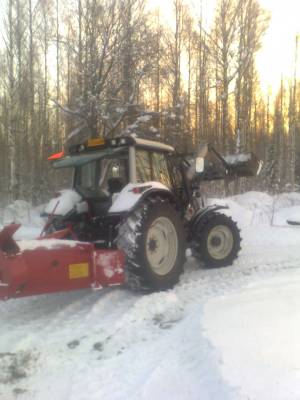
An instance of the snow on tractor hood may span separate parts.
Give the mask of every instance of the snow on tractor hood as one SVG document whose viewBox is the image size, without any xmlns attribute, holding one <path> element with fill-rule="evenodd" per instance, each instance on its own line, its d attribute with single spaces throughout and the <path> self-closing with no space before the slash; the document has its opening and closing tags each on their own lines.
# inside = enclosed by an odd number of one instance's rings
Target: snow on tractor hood
<svg viewBox="0 0 300 400">
<path fill-rule="evenodd" d="M 109 213 L 118 213 L 123 212 L 130 211 L 146 192 L 154 189 L 158 190 L 162 190 L 170 192 L 168 187 L 158 182 L 154 182 L 150 181 L 145 183 L 138 184 L 134 184 L 130 183 L 124 187 L 120 193 L 116 197 L 112 205 L 109 210 Z"/>
<path fill-rule="evenodd" d="M 58 192 L 59 196 L 56 197 L 50 200 L 50 201 L 45 208 L 45 213 L 50 214 L 48 215 L 54 214 L 52 215 L 64 216 L 74 208 L 76 204 L 80 202 L 82 198 L 76 191 L 69 189 L 65 189 L 67 190 L 62 190 Z"/>
</svg>

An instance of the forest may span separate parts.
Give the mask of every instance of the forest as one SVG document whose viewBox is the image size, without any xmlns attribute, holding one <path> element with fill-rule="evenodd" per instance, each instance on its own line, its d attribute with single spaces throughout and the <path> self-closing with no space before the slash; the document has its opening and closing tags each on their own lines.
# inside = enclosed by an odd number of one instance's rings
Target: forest
<svg viewBox="0 0 300 400">
<path fill-rule="evenodd" d="M 3 0 L 0 47 L 0 194 L 1 204 L 22 198 L 35 204 L 52 196 L 54 190 L 66 184 L 69 178 L 54 173 L 47 158 L 51 153 L 59 151 L 88 138 L 117 136 L 131 133 L 172 144 L 179 152 L 192 152 L 200 142 L 210 142 L 223 154 L 254 152 L 264 163 L 261 176 L 250 182 L 246 181 L 234 186 L 234 192 L 252 189 L 261 189 L 273 193 L 299 189 L 300 161 L 300 86 L 297 76 L 298 37 L 295 38 L 295 58 L 291 65 L 294 75 L 288 80 L 282 78 L 278 93 L 269 96 L 263 93 L 256 65 L 256 57 L 262 46 L 263 38 L 269 26 L 270 16 L 257 0 L 218 0 L 212 21 L 208 26 L 200 0 L 197 13 L 188 1 L 174 0 L 172 4 L 173 12 L 169 24 L 162 18 L 160 10 L 151 8 L 146 0 Z"/>
</svg>

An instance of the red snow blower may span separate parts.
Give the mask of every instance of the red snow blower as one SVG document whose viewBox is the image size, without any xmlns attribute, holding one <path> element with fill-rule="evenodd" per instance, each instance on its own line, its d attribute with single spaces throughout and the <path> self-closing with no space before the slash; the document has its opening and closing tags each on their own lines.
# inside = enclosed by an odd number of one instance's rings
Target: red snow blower
<svg viewBox="0 0 300 400">
<path fill-rule="evenodd" d="M 96 249 L 94 244 L 60 239 L 55 239 L 53 234 L 50 239 L 46 237 L 41 239 L 16 242 L 12 236 L 21 225 L 8 225 L 0 234 L 0 299 L 5 300 L 11 298 L 23 297 L 41 294 L 90 288 L 101 288 L 106 286 L 119 285 L 124 282 L 124 253 L 117 249 Z"/>
</svg>

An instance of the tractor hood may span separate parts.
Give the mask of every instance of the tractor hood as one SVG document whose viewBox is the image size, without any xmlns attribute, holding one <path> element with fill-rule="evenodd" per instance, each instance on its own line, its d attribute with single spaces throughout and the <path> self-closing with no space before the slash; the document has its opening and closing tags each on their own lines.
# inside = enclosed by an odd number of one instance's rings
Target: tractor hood
<svg viewBox="0 0 300 400">
<path fill-rule="evenodd" d="M 50 200 L 46 207 L 45 208 L 45 213 L 49 215 L 64 216 L 70 212 L 76 205 L 82 201 L 82 198 L 76 191 L 69 189 L 65 190 L 62 190 L 58 192 L 58 196 Z"/>
</svg>

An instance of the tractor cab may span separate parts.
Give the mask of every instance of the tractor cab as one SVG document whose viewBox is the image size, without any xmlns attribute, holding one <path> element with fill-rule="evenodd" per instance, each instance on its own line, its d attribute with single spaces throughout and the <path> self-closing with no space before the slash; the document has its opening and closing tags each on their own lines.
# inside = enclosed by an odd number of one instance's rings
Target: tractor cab
<svg viewBox="0 0 300 400">
<path fill-rule="evenodd" d="M 91 139 L 84 143 L 70 147 L 68 156 L 61 153 L 49 157 L 55 169 L 70 168 L 74 169 L 72 190 L 65 190 L 60 192 L 58 197 L 51 200 L 46 207 L 45 212 L 48 216 L 53 215 L 56 219 L 55 223 L 62 227 L 59 220 L 75 210 L 77 214 L 87 213 L 93 218 L 105 218 L 111 214 L 115 214 L 112 207 L 118 198 L 123 205 L 128 201 L 128 193 L 131 189 L 131 185 L 137 185 L 152 182 L 163 184 L 166 190 L 172 191 L 172 178 L 168 162 L 168 155 L 173 154 L 174 150 L 171 146 L 161 143 L 130 136 L 125 136 L 106 140 L 102 139 Z M 134 203 L 139 197 L 135 196 Z M 134 204 L 127 204 L 127 208 Z M 120 198 L 121 192 L 124 195 Z"/>
<path fill-rule="evenodd" d="M 92 139 L 83 144 L 70 147 L 70 154 L 57 160 L 54 160 L 53 165 L 54 169 L 69 168 L 73 168 L 74 172 L 73 177 L 73 191 L 77 193 L 81 198 L 89 203 L 93 215 L 97 215 L 111 207 L 113 196 L 121 191 L 124 186 L 129 183 L 129 151 L 127 145 L 117 146 L 110 145 L 110 143 L 100 139 Z"/>
<path fill-rule="evenodd" d="M 171 186 L 171 179 L 168 168 L 166 154 L 175 152 L 172 147 L 164 144 L 131 136 L 126 136 L 107 140 L 101 139 L 90 139 L 86 143 L 73 146 L 70 149 L 70 154 L 59 159 L 54 159 L 53 167 L 57 169 L 62 168 L 74 168 L 73 188 L 84 200 L 88 201 L 91 208 L 91 212 L 95 216 L 102 214 L 107 211 L 123 188 L 130 183 L 142 183 L 152 181 L 156 181 Z"/>
<path fill-rule="evenodd" d="M 198 154 L 184 155 L 176 153 L 173 147 L 163 143 L 143 139 L 133 136 L 123 136 L 110 139 L 95 138 L 71 147 L 67 156 L 62 153 L 49 157 L 53 162 L 53 167 L 57 169 L 64 168 L 74 168 L 72 195 L 66 191 L 57 199 L 52 199 L 46 208 L 46 214 L 58 216 L 65 215 L 76 207 L 77 211 L 88 209 L 92 217 L 102 217 L 121 209 L 113 206 L 115 202 L 123 204 L 122 210 L 127 211 L 136 203 L 137 195 L 131 204 L 127 204 L 129 193 L 132 189 L 131 185 L 138 185 L 145 184 L 148 191 L 157 188 L 157 185 L 163 185 L 164 190 L 171 192 L 178 209 L 183 212 L 192 201 L 195 209 L 199 202 L 194 195 L 198 189 L 199 181 L 209 181 L 221 179 L 233 179 L 240 176 L 252 176 L 256 174 L 260 163 L 253 154 L 223 157 L 210 145 L 199 146 Z M 87 203 L 86 207 L 79 203 L 79 197 L 81 202 Z M 69 202 L 70 197 L 78 200 Z M 66 196 L 69 206 L 66 208 Z"/>
</svg>

